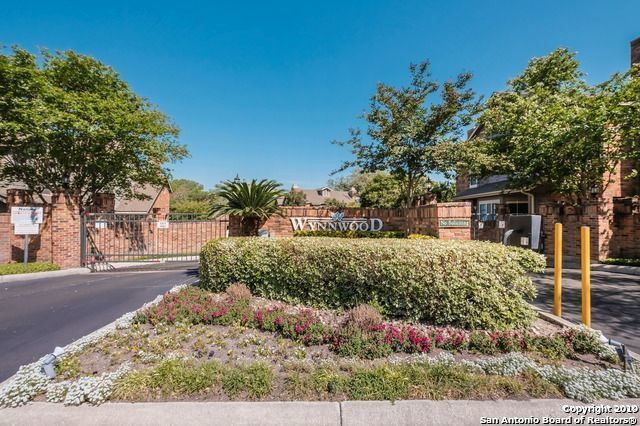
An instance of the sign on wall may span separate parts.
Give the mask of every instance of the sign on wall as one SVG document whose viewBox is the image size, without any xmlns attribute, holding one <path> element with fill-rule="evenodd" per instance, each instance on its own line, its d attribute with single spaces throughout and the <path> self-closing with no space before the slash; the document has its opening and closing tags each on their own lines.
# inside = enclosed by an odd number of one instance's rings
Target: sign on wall
<svg viewBox="0 0 640 426">
<path fill-rule="evenodd" d="M 157 229 L 169 229 L 169 221 L 167 220 L 158 220 L 157 223 Z"/>
<path fill-rule="evenodd" d="M 471 226 L 471 222 L 470 219 L 439 219 L 439 227 L 442 228 L 467 228 Z"/>
<path fill-rule="evenodd" d="M 39 234 L 39 224 L 35 223 L 14 223 L 14 235 L 35 235 Z"/>
<path fill-rule="evenodd" d="M 39 224 L 43 223 L 43 207 L 27 207 L 22 206 L 18 207 L 11 207 L 11 223 L 16 224 Z"/>
<path fill-rule="evenodd" d="M 364 231 L 381 231 L 384 225 L 382 220 L 378 218 L 345 218 L 343 212 L 334 212 L 330 218 L 310 217 L 291 217 L 290 220 L 294 230 L 295 231 L 309 230 L 310 231 Z"/>
</svg>

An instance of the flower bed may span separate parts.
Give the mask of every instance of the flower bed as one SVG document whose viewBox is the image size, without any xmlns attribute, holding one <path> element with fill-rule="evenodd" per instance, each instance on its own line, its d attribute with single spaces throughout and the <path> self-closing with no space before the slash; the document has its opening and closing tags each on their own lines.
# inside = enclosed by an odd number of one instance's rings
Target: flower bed
<svg viewBox="0 0 640 426">
<path fill-rule="evenodd" d="M 422 399 L 555 398 L 565 396 L 587 401 L 603 398 L 640 397 L 640 375 L 622 372 L 611 357 L 611 348 L 598 343 L 598 332 L 588 329 L 564 329 L 536 323 L 535 328 L 519 331 L 487 332 L 380 320 L 369 308 L 352 312 L 322 311 L 253 297 L 237 285 L 224 293 L 215 294 L 195 288 L 183 288 L 169 293 L 135 313 L 128 314 L 115 325 L 99 331 L 66 349 L 56 366 L 57 378 L 50 382 L 40 371 L 42 360 L 24 367 L 0 392 L 0 406 L 17 406 L 34 399 L 76 405 L 86 402 L 96 404 L 108 401 L 201 400 L 265 400 Z"/>
<path fill-rule="evenodd" d="M 223 291 L 230 283 L 243 282 L 256 294 L 267 298 L 302 303 L 317 307 L 348 308 L 364 303 L 377 303 L 389 317 L 399 317 L 441 325 L 450 325 L 466 328 L 513 329 L 528 326 L 536 315 L 523 298 L 534 296 L 535 288 L 526 273 L 543 270 L 545 263 L 542 256 L 527 250 L 512 248 L 495 243 L 433 240 L 306 238 L 273 239 L 255 238 L 231 238 L 211 241 L 204 246 L 200 257 L 202 286 L 212 291 Z"/>
<path fill-rule="evenodd" d="M 369 359 L 383 357 L 393 353 L 428 353 L 433 348 L 458 351 L 465 350 L 485 354 L 517 352 L 537 352 L 547 357 L 558 359 L 584 354 L 598 355 L 602 358 L 611 358 L 611 353 L 601 353 L 602 348 L 598 340 L 598 335 L 589 329 L 574 329 L 562 330 L 553 335 L 535 335 L 528 331 L 498 331 L 490 332 L 482 330 L 470 331 L 448 327 L 424 327 L 403 323 L 396 324 L 388 323 L 374 324 L 365 328 L 348 325 L 328 325 L 315 316 L 311 309 L 304 309 L 291 314 L 281 307 L 254 308 L 245 300 L 230 301 L 225 299 L 214 299 L 208 291 L 192 287 L 177 293 L 169 294 L 159 303 L 138 313 L 134 321 L 142 323 L 159 324 L 186 324 L 237 325 L 275 333 L 306 345 L 328 344 L 333 352 L 345 357 L 354 356 Z"/>
</svg>

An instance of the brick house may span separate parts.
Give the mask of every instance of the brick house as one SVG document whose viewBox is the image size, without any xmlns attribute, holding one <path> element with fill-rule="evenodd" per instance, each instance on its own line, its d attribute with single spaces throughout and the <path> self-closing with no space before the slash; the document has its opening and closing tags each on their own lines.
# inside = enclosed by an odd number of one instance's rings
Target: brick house
<svg viewBox="0 0 640 426">
<path fill-rule="evenodd" d="M 456 178 L 456 201 L 468 201 L 472 203 L 472 216 L 474 224 L 472 238 L 500 242 L 503 231 L 496 226 L 497 222 L 510 214 L 538 214 L 542 216 L 543 250 L 546 255 L 553 255 L 553 227 L 556 222 L 563 223 L 563 251 L 566 257 L 573 258 L 579 256 L 580 251 L 579 230 L 580 226 L 589 226 L 591 230 L 591 251 L 593 260 L 602 260 L 609 257 L 640 257 L 640 178 L 624 179 L 640 165 L 628 160 L 619 163 L 611 175 L 603 176 L 603 189 L 594 188 L 591 198 L 580 209 L 567 205 L 561 197 L 542 188 L 527 192 L 509 189 L 507 176 L 491 176 L 481 179 L 477 179 L 460 170 Z M 640 63 L 640 38 L 631 42 L 631 63 Z M 469 133 L 469 140 L 473 140 L 483 129 L 478 128 Z"/>
</svg>

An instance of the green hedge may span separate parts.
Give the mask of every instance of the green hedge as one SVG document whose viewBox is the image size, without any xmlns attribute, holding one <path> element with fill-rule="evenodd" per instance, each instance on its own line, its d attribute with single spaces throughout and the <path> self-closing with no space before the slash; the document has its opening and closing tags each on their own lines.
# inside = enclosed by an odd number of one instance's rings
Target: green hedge
<svg viewBox="0 0 640 426">
<path fill-rule="evenodd" d="M 45 262 L 37 262 L 33 263 L 29 263 L 25 264 L 21 263 L 0 264 L 0 275 L 7 275 L 29 273 L 36 272 L 53 271 L 58 270 L 61 268 L 56 264 Z"/>
<path fill-rule="evenodd" d="M 531 251 L 485 242 L 386 239 L 382 240 L 325 238 L 297 238 L 277 239 L 255 238 L 228 238 L 209 242 L 202 248 L 200 276 L 202 288 L 221 292 L 232 282 L 246 283 L 254 293 L 264 297 L 308 304 L 316 307 L 347 308 L 363 303 L 375 303 L 382 307 L 387 315 L 407 318 L 439 325 L 451 325 L 469 328 L 506 329 L 526 327 L 536 316 L 522 296 L 534 296 L 535 288 L 526 272 L 541 271 L 545 268 L 544 257 Z"/>
<path fill-rule="evenodd" d="M 640 258 L 608 258 L 603 261 L 604 264 L 616 265 L 631 266 L 640 266 Z"/>
<path fill-rule="evenodd" d="M 344 238 L 352 238 L 350 239 L 359 238 L 407 238 L 407 234 L 405 232 L 395 231 L 356 231 L 350 230 L 344 231 L 322 230 L 318 231 L 298 230 L 293 232 L 294 237 L 321 237 Z"/>
</svg>

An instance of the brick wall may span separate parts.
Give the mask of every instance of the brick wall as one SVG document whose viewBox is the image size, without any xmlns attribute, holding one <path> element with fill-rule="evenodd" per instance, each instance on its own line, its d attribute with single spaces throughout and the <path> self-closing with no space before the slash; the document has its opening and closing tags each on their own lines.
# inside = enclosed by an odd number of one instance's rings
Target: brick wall
<svg viewBox="0 0 640 426">
<path fill-rule="evenodd" d="M 62 268 L 71 268 L 80 266 L 80 228 L 81 224 L 80 217 L 79 205 L 75 197 L 62 194 L 56 194 L 52 202 L 51 217 L 51 234 L 53 237 L 51 240 L 51 261 L 57 264 Z"/>
<path fill-rule="evenodd" d="M 456 180 L 456 193 L 458 194 L 468 189 L 469 187 L 469 177 L 468 173 L 464 172 L 459 172 L 461 173 L 457 173 Z"/>
<path fill-rule="evenodd" d="M 379 218 L 383 223 L 382 231 L 405 231 L 427 235 L 437 236 L 442 239 L 463 239 L 467 240 L 471 238 L 470 227 L 458 228 L 438 228 L 439 219 L 464 219 L 469 220 L 471 216 L 471 210 L 470 203 L 459 202 L 457 203 L 441 203 L 404 209 L 349 208 L 342 209 L 345 218 Z M 293 236 L 293 226 L 291 222 L 291 217 L 328 218 L 336 211 L 322 207 L 284 207 L 282 216 L 273 216 L 261 225 L 261 230 L 268 231 L 272 237 L 288 237 Z M 231 216 L 229 226 L 229 236 L 235 236 L 240 235 L 240 218 Z"/>
<path fill-rule="evenodd" d="M 10 262 L 12 257 L 11 250 L 11 235 L 13 231 L 12 226 L 10 223 L 10 214 L 6 213 L 0 213 L 0 264 L 6 263 Z"/>
<path fill-rule="evenodd" d="M 630 42 L 631 48 L 631 64 L 638 63 L 640 63 L 640 38 L 638 38 Z"/>
<path fill-rule="evenodd" d="M 29 262 L 53 262 L 59 264 L 61 268 L 79 267 L 80 263 L 80 222 L 78 205 L 72 197 L 61 195 L 52 197 L 52 205 L 44 207 L 43 218 L 39 234 L 30 236 L 29 249 Z M 11 261 L 22 262 L 24 255 L 24 236 L 14 234 L 13 226 L 10 222 L 10 213 L 0 215 L 0 263 L 5 263 Z M 15 205 L 29 206 L 28 198 L 13 197 L 11 201 Z"/>
<path fill-rule="evenodd" d="M 161 217 L 165 217 L 170 211 L 170 192 L 167 186 L 164 186 L 158 195 L 151 208 L 151 212 L 157 216 Z"/>
</svg>

